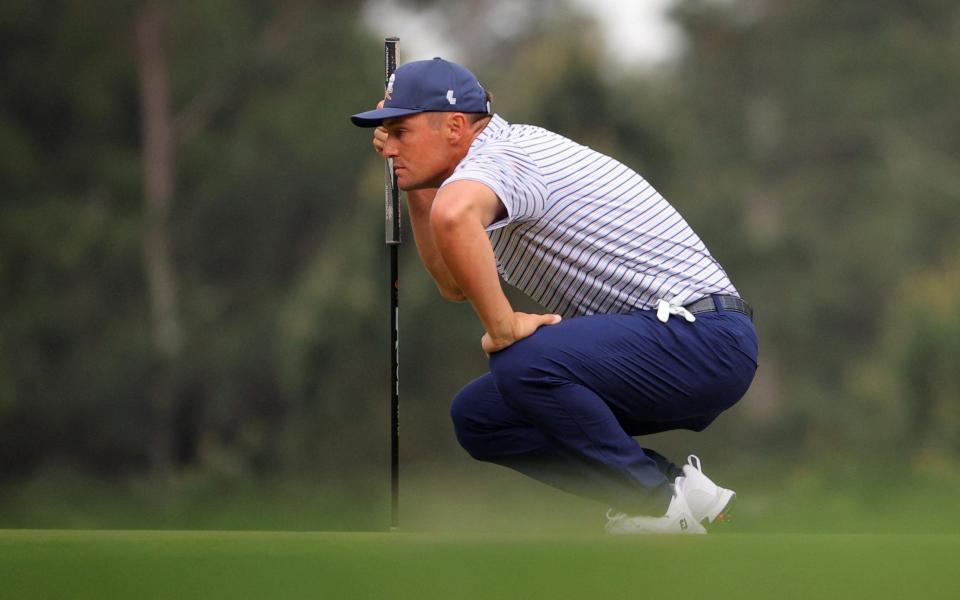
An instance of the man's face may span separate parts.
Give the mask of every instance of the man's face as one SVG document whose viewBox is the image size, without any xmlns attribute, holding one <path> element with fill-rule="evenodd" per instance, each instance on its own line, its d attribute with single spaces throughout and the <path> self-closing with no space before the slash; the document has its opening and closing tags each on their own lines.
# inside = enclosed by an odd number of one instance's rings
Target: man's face
<svg viewBox="0 0 960 600">
<path fill-rule="evenodd" d="M 399 188 L 405 190 L 432 188 L 438 187 L 452 172 L 456 166 L 450 141 L 446 134 L 445 113 L 422 113 L 403 117 L 385 120 L 383 126 L 389 133 L 383 149 L 384 155 L 393 160 Z"/>
</svg>

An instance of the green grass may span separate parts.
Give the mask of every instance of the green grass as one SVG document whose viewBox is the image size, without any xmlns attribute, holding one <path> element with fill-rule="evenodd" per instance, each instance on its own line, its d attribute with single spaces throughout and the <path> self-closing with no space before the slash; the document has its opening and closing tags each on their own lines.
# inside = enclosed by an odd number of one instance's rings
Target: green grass
<svg viewBox="0 0 960 600">
<path fill-rule="evenodd" d="M 666 598 L 960 598 L 960 521 L 956 520 L 960 478 L 952 469 L 906 472 L 883 468 L 809 467 L 718 474 L 721 480 L 735 481 L 739 496 L 731 521 L 707 536 L 618 538 L 601 536 L 604 506 L 558 493 L 495 466 L 471 463 L 464 470 L 408 469 L 403 473 L 401 533 L 374 533 L 386 526 L 388 499 L 383 481 L 364 483 L 325 481 L 277 482 L 201 477 L 155 482 L 144 480 L 110 484 L 56 472 L 0 493 L 0 599 L 167 598 L 347 598 L 450 599 L 549 598 L 651 599 Z"/>
<path fill-rule="evenodd" d="M 228 598 L 395 598 L 399 599 L 460 598 L 693 598 L 960 598 L 960 579 L 956 567 L 960 549 L 960 535 L 734 534 L 692 537 L 611 538 L 594 535 L 561 535 L 354 533 L 2 530 L 0 534 L 0 596 L 13 599 L 48 598 Z"/>
</svg>

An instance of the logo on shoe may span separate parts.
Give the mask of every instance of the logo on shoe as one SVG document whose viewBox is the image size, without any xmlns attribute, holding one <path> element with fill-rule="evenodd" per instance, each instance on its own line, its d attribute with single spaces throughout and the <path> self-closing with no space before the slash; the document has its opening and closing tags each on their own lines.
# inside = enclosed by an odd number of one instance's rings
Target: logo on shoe
<svg viewBox="0 0 960 600">
<path fill-rule="evenodd" d="M 679 522 L 679 523 L 681 530 L 686 531 L 688 528 L 688 524 L 686 519 L 685 518 L 681 518 Z"/>
</svg>

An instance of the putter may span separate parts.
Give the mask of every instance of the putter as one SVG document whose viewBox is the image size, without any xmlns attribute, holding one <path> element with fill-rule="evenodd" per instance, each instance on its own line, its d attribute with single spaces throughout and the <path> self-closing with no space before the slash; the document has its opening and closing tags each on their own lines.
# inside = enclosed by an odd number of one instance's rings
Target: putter
<svg viewBox="0 0 960 600">
<path fill-rule="evenodd" d="M 399 288 L 398 249 L 401 242 L 401 217 L 400 194 L 393 165 L 393 160 L 388 158 L 385 163 L 385 193 L 386 209 L 385 236 L 390 255 L 390 293 L 391 339 L 390 343 L 391 363 L 391 501 L 390 530 L 395 532 L 399 527 L 399 386 L 398 323 Z M 397 67 L 397 52 L 399 37 L 387 37 L 384 41 L 385 63 L 385 91 L 390 79 Z"/>
</svg>

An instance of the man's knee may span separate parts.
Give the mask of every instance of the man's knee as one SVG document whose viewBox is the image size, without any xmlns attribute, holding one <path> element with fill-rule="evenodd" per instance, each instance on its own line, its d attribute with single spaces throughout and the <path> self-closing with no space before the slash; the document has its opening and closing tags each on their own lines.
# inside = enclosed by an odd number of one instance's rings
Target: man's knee
<svg viewBox="0 0 960 600">
<path fill-rule="evenodd" d="M 689 422 L 682 428 L 696 432 L 701 432 L 707 428 L 719 415 L 721 413 L 715 413 L 689 419 Z"/>
<path fill-rule="evenodd" d="M 490 459 L 485 442 L 486 437 L 482 429 L 479 411 L 475 397 L 471 392 L 471 387 L 469 386 L 459 392 L 454 398 L 451 404 L 450 414 L 453 424 L 455 436 L 458 442 L 469 455 L 475 459 L 483 461 Z"/>
</svg>

